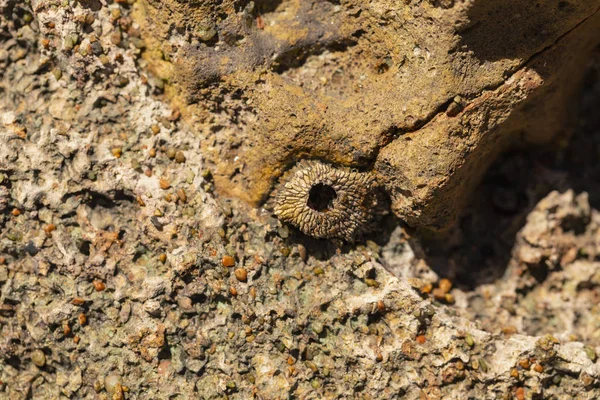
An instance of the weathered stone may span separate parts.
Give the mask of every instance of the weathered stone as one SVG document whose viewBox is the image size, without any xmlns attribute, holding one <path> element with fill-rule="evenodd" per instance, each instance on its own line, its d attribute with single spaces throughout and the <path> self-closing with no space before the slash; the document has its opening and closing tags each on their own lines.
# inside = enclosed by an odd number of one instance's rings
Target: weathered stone
<svg viewBox="0 0 600 400">
<path fill-rule="evenodd" d="M 524 142 L 545 143 L 555 139 L 565 129 L 567 103 L 581 83 L 592 50 L 600 41 L 600 0 L 563 3 L 482 0 L 446 2 L 349 1 L 339 5 L 317 1 L 285 1 L 272 7 L 258 4 L 241 10 L 235 1 L 195 3 L 145 1 L 140 20 L 160 38 L 153 46 L 168 57 L 169 63 L 147 54 L 151 69 L 171 81 L 177 89 L 173 102 L 192 104 L 184 109 L 189 121 L 206 119 L 206 110 L 221 102 L 222 88 L 227 88 L 223 104 L 237 109 L 235 119 L 243 121 L 243 127 L 223 121 L 223 128 L 208 137 L 208 143 L 219 142 L 218 151 L 207 153 L 215 168 L 215 184 L 221 193 L 240 197 L 255 205 L 265 200 L 284 171 L 303 158 L 315 158 L 331 163 L 371 169 L 379 175 L 391 195 L 393 212 L 411 225 L 444 230 L 454 222 L 474 186 L 495 157 L 511 145 Z M 214 21 L 218 38 L 211 44 L 194 42 L 194 31 L 206 21 Z M 449 115 L 445 111 L 458 95 L 461 99 L 461 111 Z M 170 27 L 175 22 L 181 34 L 172 36 Z"/>
</svg>

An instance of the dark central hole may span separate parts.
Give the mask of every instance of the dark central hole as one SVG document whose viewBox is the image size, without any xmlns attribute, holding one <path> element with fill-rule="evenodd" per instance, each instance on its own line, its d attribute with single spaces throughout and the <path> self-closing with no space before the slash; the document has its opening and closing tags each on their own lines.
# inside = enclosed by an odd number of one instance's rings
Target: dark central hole
<svg viewBox="0 0 600 400">
<path fill-rule="evenodd" d="M 308 207 L 316 211 L 321 212 L 326 211 L 331 208 L 333 200 L 338 196 L 332 186 L 320 183 L 311 187 L 307 203 Z"/>
</svg>

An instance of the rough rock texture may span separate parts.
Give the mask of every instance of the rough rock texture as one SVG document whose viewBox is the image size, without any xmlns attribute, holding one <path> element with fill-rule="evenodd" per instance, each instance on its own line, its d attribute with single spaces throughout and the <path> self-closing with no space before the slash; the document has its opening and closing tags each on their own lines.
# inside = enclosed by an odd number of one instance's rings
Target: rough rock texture
<svg viewBox="0 0 600 400">
<path fill-rule="evenodd" d="M 600 82 L 597 62 L 586 82 L 591 86 L 581 99 L 584 109 L 573 144 L 552 155 L 528 153 L 505 158 L 484 180 L 466 214 L 443 244 L 420 238 L 392 216 L 381 223 L 381 233 L 353 246 L 313 240 L 280 223 L 272 215 L 215 194 L 214 158 L 238 132 L 238 146 L 246 146 L 244 111 L 234 107 L 240 100 L 227 83 L 212 83 L 222 90 L 222 101 L 202 100 L 196 123 L 181 117 L 187 110 L 173 106 L 163 92 L 173 89 L 149 71 L 144 55 L 152 40 L 131 17 L 137 6 L 128 1 L 32 1 L 0 0 L 0 399 L 194 399 L 363 398 L 452 399 L 595 399 L 600 397 L 599 324 L 600 170 L 597 161 L 600 154 Z M 318 37 L 326 50 L 290 73 L 311 73 L 310 62 L 326 62 L 338 37 Z M 284 2 L 274 2 L 260 12 L 282 14 Z M 438 2 L 436 12 L 451 12 L 453 2 Z M 508 82 L 494 91 L 493 99 L 512 90 Z M 214 63 L 211 71 L 228 72 L 228 66 Z M 205 39 L 213 26 L 197 25 Z M 271 45 L 286 52 L 282 38 Z M 340 5 L 317 3 L 326 9 Z M 357 11 L 355 19 L 370 15 Z"/>
<path fill-rule="evenodd" d="M 555 1 L 487 0 L 439 1 L 310 1 L 288 0 L 270 2 L 224 1 L 189 2 L 146 0 L 137 15 L 148 36 L 155 37 L 146 56 L 151 68 L 173 86 L 171 91 L 176 102 L 186 104 L 183 114 L 199 120 L 194 129 L 205 130 L 207 157 L 214 166 L 218 192 L 259 204 L 267 197 L 278 177 L 302 158 L 317 158 L 323 161 L 374 170 L 386 186 L 392 199 L 392 211 L 411 225 L 444 230 L 455 221 L 470 192 L 497 155 L 512 144 L 524 142 L 546 143 L 564 133 L 567 100 L 579 87 L 592 49 L 600 43 L 600 0 Z M 212 117 L 205 114 L 207 109 L 221 109 L 232 118 L 208 129 Z"/>
</svg>

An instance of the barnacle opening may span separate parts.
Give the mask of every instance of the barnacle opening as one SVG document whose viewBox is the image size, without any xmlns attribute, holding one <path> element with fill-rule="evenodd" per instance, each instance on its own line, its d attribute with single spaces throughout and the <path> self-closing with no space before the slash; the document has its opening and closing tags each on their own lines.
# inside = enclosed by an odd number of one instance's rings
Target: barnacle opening
<svg viewBox="0 0 600 400">
<path fill-rule="evenodd" d="M 312 209 L 318 212 L 325 212 L 329 210 L 333 207 L 333 201 L 337 198 L 337 194 L 335 190 L 332 186 L 322 183 L 317 183 L 310 188 L 307 202 L 307 206 Z"/>
</svg>

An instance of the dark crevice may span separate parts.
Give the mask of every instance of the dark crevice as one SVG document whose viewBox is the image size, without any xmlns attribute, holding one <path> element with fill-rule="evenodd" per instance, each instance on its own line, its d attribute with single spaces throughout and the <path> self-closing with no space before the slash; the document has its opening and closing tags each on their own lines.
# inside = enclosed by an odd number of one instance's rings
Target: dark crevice
<svg viewBox="0 0 600 400">
<path fill-rule="evenodd" d="M 168 341 L 168 335 L 165 335 L 163 347 L 159 350 L 157 357 L 160 360 L 170 360 L 172 357 L 172 355 Z"/>
<path fill-rule="evenodd" d="M 283 3 L 283 0 L 262 0 L 258 2 L 256 2 L 255 10 L 257 14 L 265 14 L 270 13 L 276 11 L 279 6 Z"/>
<path fill-rule="evenodd" d="M 100 207 L 109 208 L 113 208 L 117 206 L 119 202 L 125 202 L 134 203 L 136 197 L 122 190 L 113 190 L 108 192 L 109 195 L 86 189 L 75 192 L 69 193 L 62 197 L 62 201 L 64 202 L 73 197 L 79 198 L 81 202 L 88 205 L 92 208 Z"/>
</svg>

